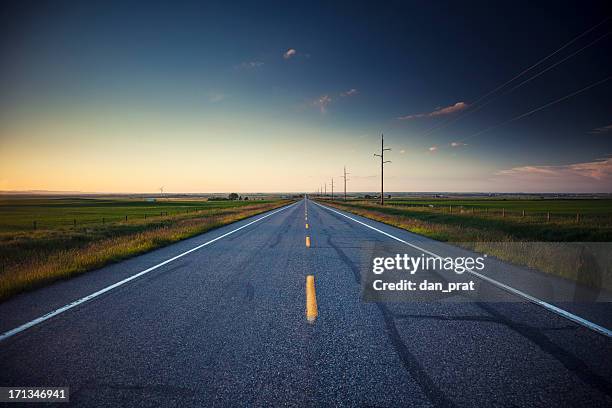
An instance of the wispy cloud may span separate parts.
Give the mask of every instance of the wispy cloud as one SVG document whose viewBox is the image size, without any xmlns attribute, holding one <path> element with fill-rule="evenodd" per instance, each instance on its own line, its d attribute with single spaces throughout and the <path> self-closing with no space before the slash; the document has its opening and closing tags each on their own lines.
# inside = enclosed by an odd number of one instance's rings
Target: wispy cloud
<svg viewBox="0 0 612 408">
<path fill-rule="evenodd" d="M 297 51 L 293 48 L 289 48 L 283 55 L 283 58 L 288 60 L 296 56 L 297 55 Z"/>
<path fill-rule="evenodd" d="M 594 134 L 599 134 L 603 133 L 612 132 L 612 124 L 605 126 L 596 128 L 590 131 L 589 133 Z"/>
<path fill-rule="evenodd" d="M 464 102 L 458 102 L 453 105 L 445 107 L 438 108 L 432 112 L 424 113 L 412 114 L 398 117 L 399 120 L 411 120 L 421 118 L 428 118 L 446 115 L 453 114 L 465 110 L 470 106 Z"/>
<path fill-rule="evenodd" d="M 457 142 L 451 142 L 450 145 L 451 147 L 455 148 L 467 146 L 467 144 L 459 141 L 455 141 Z"/>
<path fill-rule="evenodd" d="M 316 99 L 313 103 L 313 105 L 319 108 L 320 112 L 324 114 L 325 113 L 327 112 L 327 106 L 332 102 L 332 98 L 328 95 L 323 95 Z"/>
<path fill-rule="evenodd" d="M 510 169 L 498 171 L 495 175 L 502 176 L 508 176 L 524 178 L 564 179 L 566 180 L 587 179 L 610 182 L 612 187 L 612 158 L 606 158 L 604 159 L 599 159 L 589 162 L 576 163 L 564 165 L 548 166 L 542 166 L 536 165 L 516 167 Z"/>
<path fill-rule="evenodd" d="M 429 152 L 433 152 L 432 153 L 437 151 L 438 149 L 438 147 L 434 145 L 434 146 L 429 147 Z"/>
<path fill-rule="evenodd" d="M 346 91 L 341 93 L 340 96 L 343 97 L 347 97 L 356 95 L 359 93 L 357 89 L 353 88 L 350 89 Z"/>
<path fill-rule="evenodd" d="M 401 154 L 405 154 L 406 151 L 403 149 L 402 149 L 398 152 Z"/>
<path fill-rule="evenodd" d="M 237 66 L 237 68 L 246 69 L 256 69 L 262 67 L 264 64 L 264 62 L 256 60 L 252 60 L 254 61 L 247 61 L 243 62 Z"/>
<path fill-rule="evenodd" d="M 358 94 L 358 89 L 352 88 L 347 91 L 339 93 L 328 93 L 320 96 L 314 100 L 309 103 L 318 108 L 322 114 L 327 112 L 327 108 L 332 102 L 336 103 L 339 98 L 346 97 L 350 97 Z"/>
<path fill-rule="evenodd" d="M 208 101 L 211 103 L 216 103 L 220 102 L 225 99 L 226 99 L 226 95 L 222 93 L 219 93 L 213 92 L 208 94 Z"/>
</svg>

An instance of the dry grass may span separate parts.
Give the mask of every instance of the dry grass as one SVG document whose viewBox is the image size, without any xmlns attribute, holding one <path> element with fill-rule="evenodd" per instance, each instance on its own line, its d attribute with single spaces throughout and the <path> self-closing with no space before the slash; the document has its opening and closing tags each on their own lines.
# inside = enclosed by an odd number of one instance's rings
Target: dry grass
<svg viewBox="0 0 612 408">
<path fill-rule="evenodd" d="M 193 215 L 178 216 L 159 222 L 134 221 L 121 226 L 96 229 L 34 231 L 2 236 L 4 263 L 0 272 L 0 300 L 4 300 L 18 293 L 36 288 L 54 281 L 67 278 L 120 260 L 125 259 L 254 215 L 286 205 L 289 201 L 279 201 L 272 203 L 257 204 L 236 208 L 218 209 Z"/>
</svg>

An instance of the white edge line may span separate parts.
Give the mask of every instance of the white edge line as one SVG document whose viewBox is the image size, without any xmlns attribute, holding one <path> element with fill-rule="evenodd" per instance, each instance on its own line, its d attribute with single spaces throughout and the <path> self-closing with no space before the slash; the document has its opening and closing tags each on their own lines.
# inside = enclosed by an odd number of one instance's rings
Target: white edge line
<svg viewBox="0 0 612 408">
<path fill-rule="evenodd" d="M 467 268 L 465 269 L 475 276 L 492 284 L 505 291 L 525 299 L 575 323 L 576 323 L 608 337 L 612 337 L 612 330 L 606 328 L 560 308 L 507 285 Z M 376 228 L 333 209 L 313 201 L 317 205 L 351 220 L 391 238 L 437 258 L 442 258 L 441 256 L 392 235 L 386 232 Z"/>
<path fill-rule="evenodd" d="M 247 227 L 279 212 L 288 209 L 298 203 L 294 203 L 276 210 L 244 225 L 213 239 L 175 256 L 149 268 L 86 296 L 72 302 L 35 319 L 28 322 L 6 332 L 0 334 L 0 342 L 41 323 L 99 296 L 114 289 L 142 276 L 171 262 L 217 241 L 223 238 Z"/>
</svg>

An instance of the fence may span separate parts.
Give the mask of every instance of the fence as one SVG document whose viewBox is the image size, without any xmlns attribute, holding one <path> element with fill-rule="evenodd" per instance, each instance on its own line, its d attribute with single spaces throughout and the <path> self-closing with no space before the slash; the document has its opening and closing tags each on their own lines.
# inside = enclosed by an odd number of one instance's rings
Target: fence
<svg viewBox="0 0 612 408">
<path fill-rule="evenodd" d="M 418 209 L 428 211 L 458 215 L 498 218 L 502 218 L 522 219 L 526 221 L 543 222 L 562 222 L 566 223 L 571 222 L 578 224 L 589 222 L 602 222 L 607 225 L 612 224 L 612 214 L 584 214 L 580 212 L 571 213 L 546 210 L 542 211 L 529 211 L 522 209 L 509 209 L 502 207 L 474 207 L 462 205 L 435 204 L 410 204 L 388 203 L 389 207 L 412 209 Z"/>
<path fill-rule="evenodd" d="M 92 215 L 74 218 L 65 217 L 54 219 L 45 218 L 32 220 L 29 225 L 29 229 L 34 230 L 53 228 L 70 227 L 75 228 L 85 226 L 99 226 L 123 223 L 133 221 L 140 221 L 153 219 L 158 220 L 164 217 L 168 217 L 185 214 L 202 212 L 206 208 L 190 208 L 185 210 L 165 211 L 142 213 L 132 213 L 124 215 L 104 216 L 92 216 Z M 6 225 L 14 228 L 28 229 L 28 223 L 21 223 L 17 224 Z"/>
</svg>

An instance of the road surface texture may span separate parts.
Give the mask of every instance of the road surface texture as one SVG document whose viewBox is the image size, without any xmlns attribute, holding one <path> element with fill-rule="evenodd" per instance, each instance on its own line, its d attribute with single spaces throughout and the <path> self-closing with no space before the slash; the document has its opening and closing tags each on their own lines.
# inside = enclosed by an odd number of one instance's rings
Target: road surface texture
<svg viewBox="0 0 612 408">
<path fill-rule="evenodd" d="M 9 336 L 0 341 L 0 386 L 70 386 L 70 404 L 80 406 L 424 406 L 612 406 L 612 339 L 527 301 L 501 302 L 364 302 L 361 298 L 363 247 L 388 244 L 391 238 L 308 200 L 303 200 L 252 224 L 260 215 L 108 267 L 19 296 L 0 305 L 0 333 L 4 333 L 221 236 L 222 238 Z M 307 323 L 305 284 L 307 275 L 314 275 L 318 313 L 315 323 Z M 409 242 L 437 245 L 425 238 L 363 218 L 350 216 Z M 310 236 L 310 248 L 305 245 L 305 237 Z M 309 229 L 305 229 L 307 205 Z"/>
</svg>

